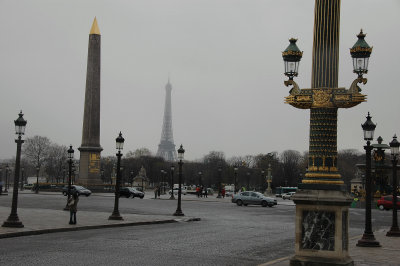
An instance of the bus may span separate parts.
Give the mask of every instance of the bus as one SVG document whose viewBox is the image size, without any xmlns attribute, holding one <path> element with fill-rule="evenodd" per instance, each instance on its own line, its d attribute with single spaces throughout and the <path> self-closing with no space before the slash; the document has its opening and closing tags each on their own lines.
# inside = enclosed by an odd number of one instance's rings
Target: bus
<svg viewBox="0 0 400 266">
<path fill-rule="evenodd" d="M 275 196 L 278 197 L 282 197 L 282 193 L 283 194 L 290 192 L 296 192 L 298 188 L 296 187 L 283 187 L 279 186 L 281 187 L 276 187 L 276 189 Z"/>
</svg>

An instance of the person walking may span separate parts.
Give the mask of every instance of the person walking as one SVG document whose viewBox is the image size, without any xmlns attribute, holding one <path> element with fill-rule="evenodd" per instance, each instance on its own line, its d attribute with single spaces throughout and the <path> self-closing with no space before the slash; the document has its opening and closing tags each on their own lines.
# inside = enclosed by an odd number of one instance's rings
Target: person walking
<svg viewBox="0 0 400 266">
<path fill-rule="evenodd" d="M 77 206 L 79 199 L 79 195 L 77 191 L 75 191 L 72 196 L 68 199 L 68 204 L 70 212 L 70 219 L 69 224 L 76 224 L 76 218 Z"/>
<path fill-rule="evenodd" d="M 225 198 L 225 194 L 226 192 L 225 188 L 222 188 L 222 197 Z"/>
<path fill-rule="evenodd" d="M 207 188 L 204 188 L 204 197 L 207 198 L 208 196 L 208 192 Z"/>
<path fill-rule="evenodd" d="M 156 186 L 154 190 L 154 199 L 157 199 L 158 191 L 158 187 Z"/>
</svg>

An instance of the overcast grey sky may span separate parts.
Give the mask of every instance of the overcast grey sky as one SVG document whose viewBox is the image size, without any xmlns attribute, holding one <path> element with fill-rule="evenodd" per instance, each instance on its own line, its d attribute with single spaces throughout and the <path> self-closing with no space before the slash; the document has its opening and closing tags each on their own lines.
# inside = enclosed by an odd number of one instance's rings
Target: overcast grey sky
<svg viewBox="0 0 400 266">
<path fill-rule="evenodd" d="M 289 89 L 284 86 L 283 63 L 281 53 L 287 46 L 289 37 L 299 38 L 297 45 L 304 52 L 297 81 L 301 88 L 310 88 L 314 5 L 314 0 L 295 1 L 241 0 L 84 0 L 59 1 L 55 0 L 0 0 L 0 159 L 15 157 L 14 128 L 13 122 L 21 108 L 27 120 L 26 138 L 36 135 L 48 136 L 54 143 L 79 147 L 81 143 L 82 124 L 86 74 L 88 36 L 93 20 L 96 15 L 102 37 L 101 104 L 101 144 L 104 149 L 102 156 L 115 154 L 115 139 L 121 130 L 125 138 L 125 152 L 146 146 L 155 154 L 160 140 L 164 106 L 165 86 L 170 72 L 172 87 L 172 104 L 174 139 L 177 146 L 182 143 L 186 149 L 185 158 L 190 159 L 200 158 L 212 150 L 224 151 L 227 156 L 265 153 L 293 149 L 303 152 L 308 150 L 309 122 L 309 110 L 300 110 L 283 103 Z M 361 88 L 368 97 L 368 101 L 350 109 L 340 109 L 338 124 L 338 149 L 354 148 L 361 151 L 364 143 L 360 126 L 369 110 L 377 125 L 376 136 L 381 135 L 388 143 L 395 132 L 400 135 L 398 74 L 400 59 L 398 52 L 400 38 L 398 33 L 400 4 L 398 0 L 355 0 L 341 2 L 341 16 L 339 86 L 348 88 L 356 76 L 352 72 L 352 65 L 349 49 L 356 41 L 360 28 L 367 34 L 366 41 L 374 47 L 371 57 L 367 84 Z"/>
</svg>

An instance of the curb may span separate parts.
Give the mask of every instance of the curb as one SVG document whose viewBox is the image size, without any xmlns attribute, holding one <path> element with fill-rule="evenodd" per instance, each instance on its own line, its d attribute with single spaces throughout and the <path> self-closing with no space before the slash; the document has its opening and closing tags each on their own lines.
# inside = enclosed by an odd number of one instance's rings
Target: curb
<svg viewBox="0 0 400 266">
<path fill-rule="evenodd" d="M 66 232 L 75 231 L 88 230 L 106 228 L 122 227 L 131 226 L 149 225 L 154 224 L 163 224 L 180 222 L 184 222 L 201 221 L 201 218 L 184 218 L 180 219 L 160 220 L 142 222 L 132 222 L 115 224 L 97 225 L 92 225 L 76 227 L 70 227 L 60 228 L 48 229 L 36 230 L 17 232 L 0 234 L 0 239 L 17 237 L 24 236 L 38 235 L 51 233 Z"/>
</svg>

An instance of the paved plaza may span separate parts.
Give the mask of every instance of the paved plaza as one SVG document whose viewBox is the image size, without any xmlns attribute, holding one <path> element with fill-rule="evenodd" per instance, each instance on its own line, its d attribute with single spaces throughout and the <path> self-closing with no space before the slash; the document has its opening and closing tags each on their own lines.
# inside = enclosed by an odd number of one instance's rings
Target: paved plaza
<svg viewBox="0 0 400 266">
<path fill-rule="evenodd" d="M 200 212 L 198 216 L 194 215 L 190 215 L 182 217 L 177 217 L 163 213 L 158 215 L 150 212 L 147 214 L 143 212 L 135 214 L 131 213 L 121 213 L 124 219 L 123 221 L 112 221 L 107 219 L 111 212 L 82 210 L 78 211 L 78 225 L 69 225 L 67 222 L 69 218 L 69 212 L 65 211 L 38 207 L 36 208 L 26 207 L 18 209 L 18 214 L 25 228 L 10 228 L 0 227 L 0 242 L 9 239 L 17 239 L 24 238 L 30 235 L 38 235 L 62 232 L 70 232 L 72 235 L 76 231 L 95 229 L 105 230 L 109 228 L 151 225 L 159 225 L 162 231 L 162 224 L 175 224 L 179 227 L 180 223 L 191 223 L 200 226 L 206 216 Z M 381 228 L 374 232 L 377 239 L 383 247 L 377 248 L 364 248 L 356 247 L 356 244 L 361 235 L 352 236 L 349 241 L 350 253 L 356 265 L 400 265 L 400 239 L 387 237 L 385 235 L 387 230 Z M 183 203 L 186 208 L 192 204 L 210 203 L 222 207 L 231 207 L 230 198 L 220 199 L 216 199 L 215 196 L 211 196 L 206 199 L 202 198 L 198 198 L 192 195 L 186 195 L 183 199 Z M 293 254 L 289 253 L 285 256 L 280 255 L 263 263 L 249 264 L 250 265 L 289 265 L 289 260 L 294 253 L 294 241 L 293 243 Z M 168 195 L 162 195 L 160 199 L 151 199 L 152 193 L 148 193 L 144 200 L 136 199 L 141 203 L 152 203 L 156 202 L 173 204 L 177 201 L 170 201 Z M 113 194 L 101 193 L 96 193 L 91 196 L 91 200 L 105 200 L 112 202 Z M 278 206 L 272 210 L 276 213 L 280 208 L 294 208 L 293 202 L 280 200 Z M 11 208 L 4 205 L 0 207 L 0 216 L 4 221 L 8 216 Z M 41 197 L 56 198 L 60 197 L 59 193 L 51 193 L 42 192 Z M 31 197 L 36 196 L 29 191 L 22 191 L 21 196 Z M 238 207 L 244 210 L 248 209 L 257 210 L 270 210 L 270 208 L 261 208 Z M 8 198 L 10 195 L 0 197 L 0 200 Z M 85 201 L 85 196 L 81 201 Z M 129 199 L 125 199 L 129 204 Z M 232 265 L 230 261 L 227 265 Z"/>
</svg>

